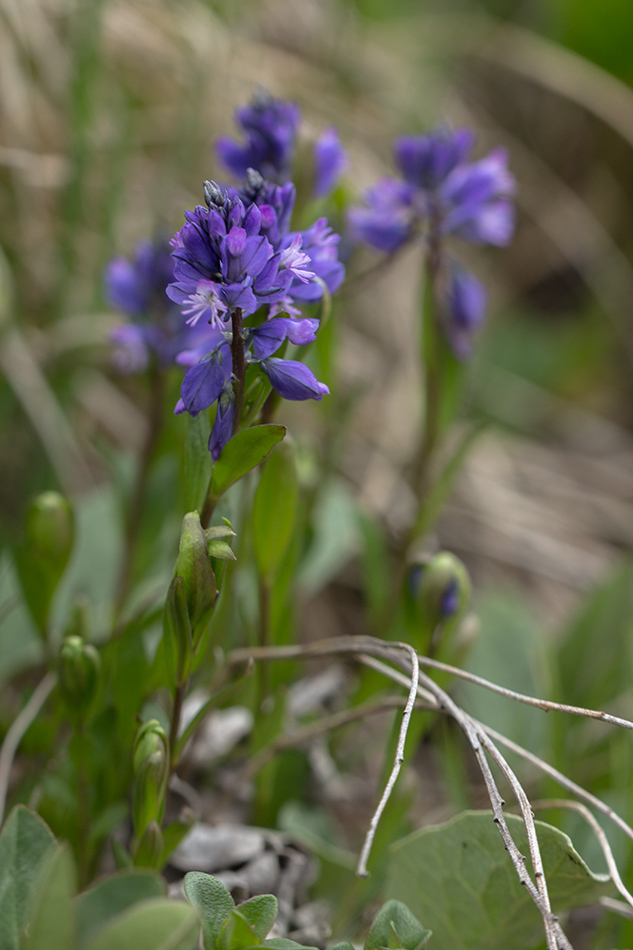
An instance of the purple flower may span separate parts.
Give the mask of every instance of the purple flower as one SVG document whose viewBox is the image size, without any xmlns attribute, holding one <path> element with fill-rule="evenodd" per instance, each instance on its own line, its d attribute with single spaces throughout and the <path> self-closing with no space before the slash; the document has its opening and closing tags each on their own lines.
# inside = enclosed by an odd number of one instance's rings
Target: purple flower
<svg viewBox="0 0 633 950">
<path fill-rule="evenodd" d="M 174 411 L 176 415 L 186 411 L 193 416 L 212 405 L 219 397 L 226 382 L 231 377 L 231 357 L 230 348 L 226 342 L 215 348 L 199 362 L 192 366 L 186 373 L 181 386 L 181 396 Z"/>
<path fill-rule="evenodd" d="M 235 120 L 245 134 L 246 142 L 241 143 L 227 137 L 220 137 L 216 143 L 217 154 L 223 165 L 239 178 L 244 179 L 251 168 L 257 171 L 268 181 L 280 184 L 287 182 L 292 176 L 292 168 L 295 156 L 297 135 L 300 123 L 300 110 L 296 104 L 275 98 L 264 90 L 259 90 L 250 104 L 237 110 Z M 347 155 L 341 144 L 335 129 L 331 127 L 325 130 L 314 145 L 315 180 L 312 195 L 317 198 L 324 197 L 332 191 L 347 165 Z"/>
<path fill-rule="evenodd" d="M 219 397 L 214 424 L 211 431 L 208 445 L 213 461 L 217 461 L 224 447 L 232 436 L 235 418 L 235 397 L 230 385 L 227 381 Z"/>
<path fill-rule="evenodd" d="M 329 394 L 329 388 L 324 384 L 319 382 L 310 369 L 301 362 L 271 357 L 261 361 L 261 368 L 265 372 L 274 388 L 282 397 L 290 400 L 299 401 L 309 399 L 321 401 L 323 394 Z"/>
<path fill-rule="evenodd" d="M 348 166 L 347 154 L 341 143 L 337 133 L 333 127 L 329 127 L 324 131 L 315 144 L 314 148 L 315 176 L 313 194 L 315 198 L 322 198 L 331 193 L 339 179 Z"/>
<path fill-rule="evenodd" d="M 264 359 L 272 355 L 280 346 L 283 341 L 287 339 L 295 345 L 305 345 L 314 341 L 319 323 L 317 319 L 295 319 L 278 317 L 265 322 L 253 329 L 251 336 L 254 354 L 257 359 Z"/>
<path fill-rule="evenodd" d="M 440 297 L 440 304 L 442 312 L 442 324 L 454 355 L 459 359 L 467 359 L 472 354 L 472 338 L 483 322 L 486 308 L 486 291 L 480 281 L 471 273 L 456 262 L 451 262 L 448 267 L 445 284 Z"/>
<path fill-rule="evenodd" d="M 189 325 L 194 326 L 202 319 L 218 329 L 228 323 L 231 309 L 240 308 L 247 317 L 264 304 L 273 304 L 287 296 L 298 269 L 307 259 L 300 254 L 300 245 L 294 247 L 294 252 L 284 258 L 264 233 L 267 224 L 271 227 L 277 213 L 267 205 L 263 213 L 255 203 L 245 205 L 238 194 L 232 194 L 209 181 L 205 185 L 206 208 L 199 206 L 192 212 L 185 212 L 186 222 L 172 240 L 175 279 L 166 290 L 171 300 L 180 305 Z M 303 269 L 301 274 L 308 280 L 308 272 Z"/>
</svg>

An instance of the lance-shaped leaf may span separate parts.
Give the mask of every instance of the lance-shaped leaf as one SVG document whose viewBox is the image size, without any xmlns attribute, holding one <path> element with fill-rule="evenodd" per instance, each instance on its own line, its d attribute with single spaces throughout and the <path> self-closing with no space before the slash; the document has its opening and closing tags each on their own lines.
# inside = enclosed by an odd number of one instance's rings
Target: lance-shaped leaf
<svg viewBox="0 0 633 950">
<path fill-rule="evenodd" d="M 94 885 L 76 898 L 75 902 L 78 930 L 78 941 L 81 946 L 94 937 L 100 929 L 109 923 L 114 917 L 140 901 L 155 897 L 165 897 L 166 886 L 163 880 L 158 874 L 145 870 L 131 869 L 102 878 Z"/>
<path fill-rule="evenodd" d="M 267 577 L 273 576 L 277 570 L 291 540 L 296 515 L 298 491 L 294 449 L 291 442 L 283 442 L 271 454 L 263 467 L 260 481 L 255 494 L 253 509 L 253 525 L 255 552 L 260 573 Z"/>
<path fill-rule="evenodd" d="M 241 478 L 267 458 L 274 446 L 283 439 L 286 433 L 286 427 L 278 425 L 261 425 L 245 429 L 235 434 L 226 445 L 214 467 L 209 494 L 214 502 Z"/>
<path fill-rule="evenodd" d="M 366 939 L 364 950 L 382 950 L 382 948 L 402 948 L 402 950 L 421 950 L 426 944 L 432 932 L 424 928 L 420 922 L 404 903 L 397 900 L 390 900 L 385 903 L 376 916 Z"/>
</svg>

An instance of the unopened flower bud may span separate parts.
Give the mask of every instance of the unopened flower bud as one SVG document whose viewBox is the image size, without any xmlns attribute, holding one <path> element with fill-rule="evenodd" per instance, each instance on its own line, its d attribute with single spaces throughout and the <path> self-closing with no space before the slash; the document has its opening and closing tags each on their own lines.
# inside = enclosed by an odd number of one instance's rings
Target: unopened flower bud
<svg viewBox="0 0 633 950">
<path fill-rule="evenodd" d="M 209 620 L 215 604 L 217 591 L 215 579 L 211 566 L 206 537 L 198 513 L 194 511 L 185 515 L 182 525 L 178 558 L 174 576 L 183 578 L 187 607 L 192 634 L 194 651 L 197 646 Z"/>
<path fill-rule="evenodd" d="M 71 715 L 78 720 L 84 720 L 89 710 L 97 690 L 100 668 L 100 655 L 94 646 L 85 642 L 79 635 L 66 636 L 60 650 L 58 662 L 59 688 Z"/>
<path fill-rule="evenodd" d="M 163 863 L 164 845 L 163 835 L 160 827 L 157 821 L 151 820 L 147 825 L 138 843 L 134 849 L 134 863 L 136 867 L 152 868 L 159 869 Z"/>
<path fill-rule="evenodd" d="M 161 822 L 164 808 L 166 791 L 169 774 L 169 753 L 167 736 L 157 720 L 153 719 L 142 725 L 137 735 L 134 748 L 133 764 L 134 774 L 133 815 L 136 838 L 140 839 L 151 820 Z"/>
<path fill-rule="evenodd" d="M 420 630 L 424 647 L 437 631 L 454 625 L 463 614 L 468 602 L 471 586 L 465 566 L 459 559 L 449 552 L 440 552 L 424 562 L 420 561 L 410 567 L 407 580 L 407 613 L 411 626 Z"/>
<path fill-rule="evenodd" d="M 57 492 L 50 491 L 37 496 L 32 502 L 26 516 L 24 541 L 16 553 L 17 566 L 26 602 L 42 635 L 46 636 L 46 627 L 52 598 L 70 556 L 74 538 L 72 509 L 67 499 Z"/>
</svg>

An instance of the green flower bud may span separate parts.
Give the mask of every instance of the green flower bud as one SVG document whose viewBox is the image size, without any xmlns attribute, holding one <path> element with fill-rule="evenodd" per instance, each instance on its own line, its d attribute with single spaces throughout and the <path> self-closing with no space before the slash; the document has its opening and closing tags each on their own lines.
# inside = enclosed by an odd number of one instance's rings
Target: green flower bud
<svg viewBox="0 0 633 950">
<path fill-rule="evenodd" d="M 69 502 L 57 492 L 50 491 L 37 496 L 32 502 L 27 513 L 23 542 L 16 552 L 16 561 L 21 584 L 28 607 L 41 633 L 45 638 L 51 600 L 71 554 L 74 537 L 73 513 Z"/>
<path fill-rule="evenodd" d="M 421 650 L 426 649 L 430 640 L 446 629 L 453 629 L 464 614 L 470 596 L 471 586 L 467 571 L 460 559 L 448 552 L 441 552 L 426 560 L 420 560 L 411 565 L 408 572 L 406 597 L 407 615 L 410 626 L 420 631 L 424 643 L 415 647 Z"/>
<path fill-rule="evenodd" d="M 78 721 L 83 721 L 87 716 L 97 691 L 101 663 L 99 653 L 93 645 L 86 643 L 80 636 L 73 635 L 65 637 L 59 652 L 58 663 L 59 688 L 71 716 Z"/>
<path fill-rule="evenodd" d="M 173 687 L 182 685 L 190 674 L 193 655 L 193 640 L 183 577 L 177 576 L 171 582 L 165 604 L 163 615 L 163 631 L 165 655 L 168 666 L 169 681 Z"/>
<path fill-rule="evenodd" d="M 133 757 L 134 782 L 133 799 L 133 817 L 136 836 L 139 840 L 151 821 L 161 822 L 163 814 L 170 767 L 168 741 L 165 732 L 157 720 L 151 719 L 140 728 L 135 741 Z"/>
<path fill-rule="evenodd" d="M 198 512 L 191 512 L 185 515 L 182 525 L 178 558 L 174 576 L 183 578 L 188 613 L 191 626 L 194 652 L 210 619 L 216 601 L 217 589 L 208 551 L 205 533 L 201 525 Z"/>
<path fill-rule="evenodd" d="M 136 867 L 159 869 L 163 863 L 164 845 L 163 835 L 159 825 L 155 820 L 151 820 L 147 825 L 140 839 L 134 849 L 134 863 Z"/>
</svg>

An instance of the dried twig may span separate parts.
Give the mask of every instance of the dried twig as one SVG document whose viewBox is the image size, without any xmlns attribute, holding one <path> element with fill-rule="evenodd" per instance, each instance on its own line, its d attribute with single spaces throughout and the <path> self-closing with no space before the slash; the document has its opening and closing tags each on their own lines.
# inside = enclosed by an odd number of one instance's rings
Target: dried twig
<svg viewBox="0 0 633 950">
<path fill-rule="evenodd" d="M 359 858 L 356 872 L 359 877 L 368 877 L 367 863 L 379 821 L 393 790 L 404 760 L 404 750 L 409 723 L 417 695 L 420 673 L 417 653 L 410 645 L 402 643 L 393 644 L 407 653 L 411 663 L 411 675 L 409 696 L 403 714 L 394 763 L 393 767 L 382 796 L 370 823 Z"/>
<path fill-rule="evenodd" d="M 461 679 L 483 687 L 488 690 L 511 699 L 540 709 L 547 712 L 556 711 L 582 717 L 595 719 L 633 731 L 633 722 L 602 711 L 569 705 L 546 700 L 520 693 L 492 682 L 480 676 L 473 674 L 450 665 L 421 655 L 419 661 L 421 666 L 436 669 L 440 671 L 449 673 Z"/>
<path fill-rule="evenodd" d="M 551 809 L 560 808 L 577 811 L 591 827 L 598 841 L 606 861 L 610 877 L 619 892 L 633 909 L 633 896 L 627 888 L 621 879 L 615 859 L 606 834 L 594 816 L 584 804 L 575 801 L 564 799 L 537 800 L 531 804 L 533 808 Z"/>
</svg>

